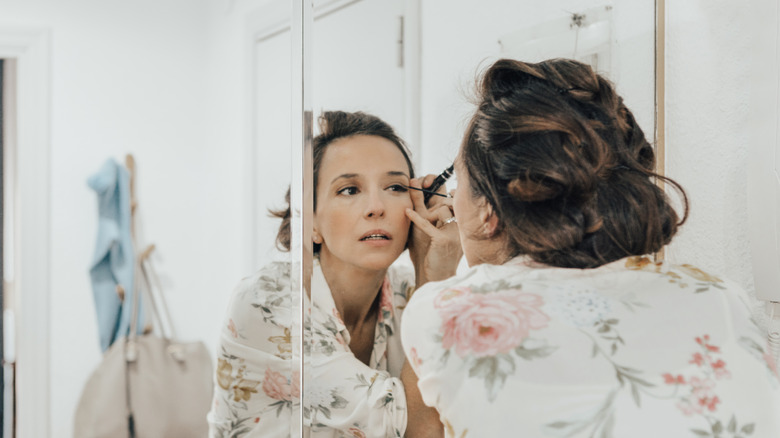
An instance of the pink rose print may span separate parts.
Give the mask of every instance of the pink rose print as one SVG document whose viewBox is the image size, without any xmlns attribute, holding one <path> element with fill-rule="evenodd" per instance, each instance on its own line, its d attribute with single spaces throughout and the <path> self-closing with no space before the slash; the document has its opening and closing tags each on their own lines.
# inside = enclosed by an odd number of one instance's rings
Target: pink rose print
<svg viewBox="0 0 780 438">
<path fill-rule="evenodd" d="M 390 283 L 389 279 L 386 276 L 382 286 L 381 293 L 380 310 L 387 311 L 392 314 L 394 312 L 393 307 L 393 290 Z"/>
<path fill-rule="evenodd" d="M 674 376 L 673 375 L 669 373 L 668 373 L 663 374 L 663 376 L 666 384 L 686 384 L 684 376 L 680 375 Z"/>
<path fill-rule="evenodd" d="M 458 306 L 464 308 L 468 306 L 467 301 L 460 299 L 466 297 L 470 294 L 470 288 L 466 287 L 462 287 L 458 288 L 448 289 L 443 291 L 436 296 L 434 300 L 434 307 L 437 309 L 441 309 L 450 308 L 454 306 Z M 459 310 L 454 309 L 450 311 L 454 313 L 459 313 Z"/>
<path fill-rule="evenodd" d="M 707 379 L 701 379 L 697 377 L 692 377 L 690 380 L 690 384 L 692 388 L 691 392 L 696 399 L 700 401 L 699 405 L 703 405 L 707 403 L 700 402 L 704 400 L 709 400 L 716 397 L 714 394 L 713 390 L 715 386 L 715 382 L 711 380 Z"/>
<path fill-rule="evenodd" d="M 720 401 L 713 391 L 715 384 L 713 381 L 706 379 L 701 379 L 697 377 L 690 378 L 691 392 L 688 396 L 682 398 L 677 404 L 678 408 L 682 410 L 685 415 L 690 416 L 696 414 L 702 414 L 706 410 L 711 412 L 715 410 Z"/>
<path fill-rule="evenodd" d="M 350 433 L 351 437 L 358 438 L 366 438 L 366 437 L 365 433 L 361 430 L 357 428 L 353 427 L 354 428 L 349 428 L 348 431 Z"/>
<path fill-rule="evenodd" d="M 703 337 L 699 337 L 695 338 L 696 342 L 704 347 L 707 351 L 712 352 L 720 352 L 719 347 L 709 344 L 708 343 L 710 338 L 709 335 L 704 335 Z"/>
<path fill-rule="evenodd" d="M 701 351 L 693 354 L 689 363 L 697 365 L 699 369 L 698 375 L 687 378 L 681 375 L 674 376 L 668 372 L 662 375 L 666 384 L 675 385 L 689 385 L 690 391 L 686 394 L 681 395 L 676 406 L 687 416 L 699 415 L 715 411 L 721 401 L 715 392 L 717 381 L 731 376 L 726 367 L 726 363 L 722 359 L 713 357 L 715 353 L 720 353 L 720 348 L 709 343 L 710 338 L 707 334 L 703 336 L 695 338 L 696 343 L 700 345 Z"/>
<path fill-rule="evenodd" d="M 283 375 L 270 369 L 266 369 L 265 375 L 262 386 L 264 393 L 271 398 L 278 400 L 291 401 L 291 386 L 287 378 Z M 298 394 L 299 395 L 301 389 L 297 388 Z"/>
<path fill-rule="evenodd" d="M 444 323 L 441 329 L 443 333 L 442 345 L 446 350 L 454 346 L 457 354 L 462 357 L 470 353 L 478 357 L 493 356 L 500 353 L 506 353 L 520 345 L 531 330 L 545 328 L 550 318 L 539 309 L 544 304 L 542 298 L 535 294 L 505 291 L 483 294 L 468 293 L 462 290 L 453 289 L 440 294 L 438 307 Z"/>
<path fill-rule="evenodd" d="M 710 363 L 710 364 L 715 375 L 716 379 L 719 379 L 731 377 L 730 373 L 725 367 L 725 363 L 721 358 L 716 361 Z"/>
<path fill-rule="evenodd" d="M 704 363 L 704 356 L 700 353 L 694 353 L 693 357 L 689 362 L 689 363 L 699 365 L 697 366 L 702 366 Z"/>
</svg>

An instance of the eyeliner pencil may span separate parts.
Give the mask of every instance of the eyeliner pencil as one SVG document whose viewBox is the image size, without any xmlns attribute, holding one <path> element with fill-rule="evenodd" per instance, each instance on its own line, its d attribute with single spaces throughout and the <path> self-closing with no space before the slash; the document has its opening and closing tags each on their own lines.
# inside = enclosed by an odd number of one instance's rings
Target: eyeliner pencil
<svg viewBox="0 0 780 438">
<path fill-rule="evenodd" d="M 443 196 L 447 197 L 448 196 L 436 193 L 441 186 L 451 177 L 454 169 L 454 165 L 455 164 L 451 165 L 435 178 L 431 186 L 424 190 L 424 202 L 427 203 L 434 194 Z"/>
</svg>

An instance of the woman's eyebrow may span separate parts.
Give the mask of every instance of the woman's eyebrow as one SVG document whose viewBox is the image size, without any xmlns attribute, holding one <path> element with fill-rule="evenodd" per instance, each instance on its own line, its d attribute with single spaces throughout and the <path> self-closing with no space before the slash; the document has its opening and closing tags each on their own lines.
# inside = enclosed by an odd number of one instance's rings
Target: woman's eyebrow
<svg viewBox="0 0 780 438">
<path fill-rule="evenodd" d="M 343 174 L 336 177 L 331 181 L 331 185 L 332 184 L 338 180 L 341 179 L 350 179 L 360 176 L 356 173 L 349 173 L 347 174 Z"/>
<path fill-rule="evenodd" d="M 392 176 L 403 176 L 407 178 L 409 178 L 409 176 L 406 172 L 398 171 L 391 171 L 387 172 L 387 175 Z"/>
<path fill-rule="evenodd" d="M 361 176 L 356 173 L 347 173 L 338 176 L 334 178 L 331 182 L 332 184 L 341 179 L 351 179 Z M 407 178 L 410 178 L 406 172 L 400 171 L 389 171 L 385 175 L 392 176 L 402 176 Z"/>
</svg>

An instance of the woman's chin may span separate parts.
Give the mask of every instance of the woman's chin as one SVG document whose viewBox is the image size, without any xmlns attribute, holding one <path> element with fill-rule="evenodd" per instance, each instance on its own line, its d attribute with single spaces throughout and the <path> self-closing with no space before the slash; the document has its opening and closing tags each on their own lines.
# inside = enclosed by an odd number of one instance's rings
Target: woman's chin
<svg viewBox="0 0 780 438">
<path fill-rule="evenodd" d="M 356 264 L 365 269 L 370 270 L 386 270 L 395 262 L 403 251 L 395 251 L 391 252 L 369 254 L 356 260 Z"/>
</svg>

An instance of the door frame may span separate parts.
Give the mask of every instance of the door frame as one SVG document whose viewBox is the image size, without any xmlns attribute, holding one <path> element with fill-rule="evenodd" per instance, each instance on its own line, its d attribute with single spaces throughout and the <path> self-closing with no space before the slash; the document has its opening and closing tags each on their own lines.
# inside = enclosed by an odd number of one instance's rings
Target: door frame
<svg viewBox="0 0 780 438">
<path fill-rule="evenodd" d="M 50 173 L 51 55 L 51 31 L 47 28 L 0 25 L 0 57 L 15 59 L 17 83 L 15 170 L 15 193 L 13 219 L 15 223 L 13 286 L 16 312 L 14 341 L 16 350 L 16 436 L 43 437 L 50 436 L 50 253 Z"/>
</svg>

